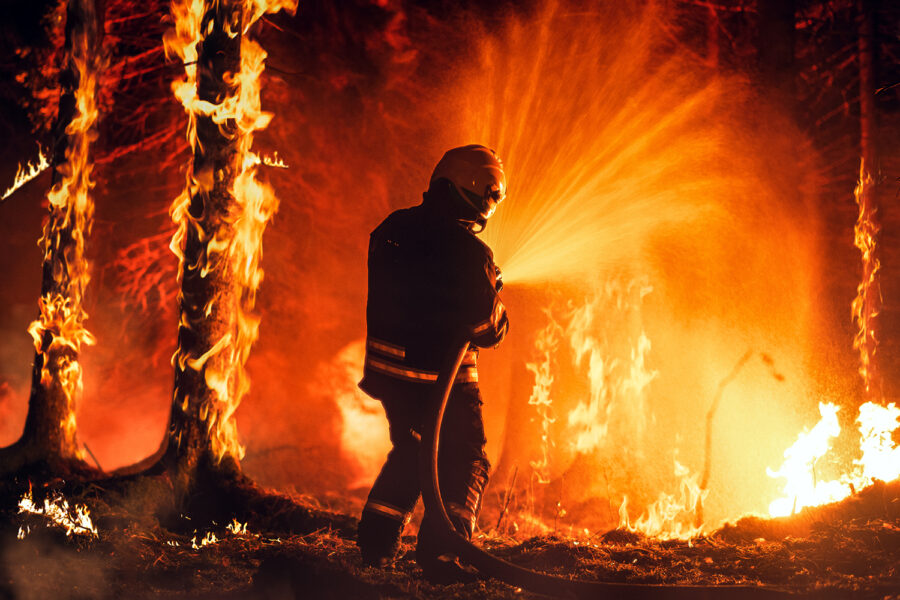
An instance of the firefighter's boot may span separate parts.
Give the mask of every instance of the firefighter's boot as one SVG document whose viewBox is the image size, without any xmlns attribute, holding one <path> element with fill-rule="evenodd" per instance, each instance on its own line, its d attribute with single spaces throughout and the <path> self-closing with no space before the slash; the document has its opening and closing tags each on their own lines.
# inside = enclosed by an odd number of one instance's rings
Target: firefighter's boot
<svg viewBox="0 0 900 600">
<path fill-rule="evenodd" d="M 393 561 L 399 549 L 401 536 L 407 520 L 393 518 L 368 510 L 364 510 L 358 526 L 358 535 L 357 544 L 360 549 L 363 562 L 368 566 L 383 568 L 389 566 Z"/>
<path fill-rule="evenodd" d="M 478 579 L 478 573 L 474 568 L 461 564 L 457 556 L 450 552 L 441 535 L 437 516 L 426 513 L 419 531 L 416 549 L 416 562 L 423 571 L 425 578 L 431 582 L 439 584 L 468 583 Z M 463 502 L 446 501 L 445 506 L 449 518 L 455 530 L 468 540 L 472 538 L 480 509 L 482 493 L 487 482 L 487 468 L 479 462 L 473 465 L 473 472 L 465 493 Z"/>
</svg>

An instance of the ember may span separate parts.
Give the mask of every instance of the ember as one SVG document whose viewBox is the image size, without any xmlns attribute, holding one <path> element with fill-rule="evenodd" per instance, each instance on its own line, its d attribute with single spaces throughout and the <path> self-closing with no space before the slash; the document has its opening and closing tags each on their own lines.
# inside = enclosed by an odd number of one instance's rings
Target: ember
<svg viewBox="0 0 900 600">
<path fill-rule="evenodd" d="M 95 538 L 99 537 L 98 532 L 90 517 L 90 512 L 85 505 L 76 503 L 70 506 L 68 501 L 61 495 L 54 495 L 53 497 L 44 499 L 42 504 L 35 503 L 30 489 L 18 502 L 18 513 L 42 516 L 47 519 L 46 527 L 56 526 L 62 528 L 67 536 L 78 535 L 83 535 Z M 30 532 L 30 526 L 24 525 L 19 528 L 18 539 L 24 539 Z"/>
</svg>

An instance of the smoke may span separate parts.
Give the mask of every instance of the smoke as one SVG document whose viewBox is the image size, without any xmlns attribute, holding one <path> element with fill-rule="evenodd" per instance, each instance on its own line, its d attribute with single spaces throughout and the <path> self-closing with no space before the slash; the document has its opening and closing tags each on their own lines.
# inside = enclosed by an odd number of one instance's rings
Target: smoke
<svg viewBox="0 0 900 600">
<path fill-rule="evenodd" d="M 112 591 L 109 565 L 101 558 L 71 548 L 61 547 L 58 542 L 51 539 L 25 539 L 5 544 L 0 552 L 6 589 L 12 592 L 12 597 L 18 600 L 40 600 L 51 597 L 67 600 L 88 597 L 107 597 Z M 35 538 L 40 538 L 41 533 L 35 533 Z"/>
</svg>

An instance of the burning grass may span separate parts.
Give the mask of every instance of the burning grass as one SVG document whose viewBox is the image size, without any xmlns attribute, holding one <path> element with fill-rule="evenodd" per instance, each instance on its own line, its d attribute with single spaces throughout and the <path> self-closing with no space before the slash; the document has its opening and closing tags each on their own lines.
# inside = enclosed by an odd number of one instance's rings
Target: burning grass
<svg viewBox="0 0 900 600">
<path fill-rule="evenodd" d="M 265 525 L 272 517 L 261 512 L 243 521 L 203 522 L 182 516 L 164 522 L 147 513 L 104 502 L 91 485 L 66 497 L 70 505 L 87 504 L 97 528 L 98 536 L 68 535 L 58 526 L 39 527 L 30 513 L 31 532 L 21 540 L 16 537 L 22 515 L 15 515 L 13 496 L 6 490 L 2 536 L 3 567 L 0 596 L 13 598 L 80 597 L 103 598 L 519 598 L 537 597 L 493 580 L 449 586 L 433 585 L 423 580 L 414 560 L 414 537 L 407 536 L 393 569 L 363 568 L 356 549 L 351 518 L 295 497 L 292 504 L 320 518 L 318 527 L 291 536 Z M 494 553 L 523 566 L 565 576 L 616 582 L 687 584 L 763 583 L 792 590 L 807 598 L 889 598 L 900 591 L 900 482 L 888 484 L 878 483 L 840 503 L 779 519 L 746 518 L 703 538 L 664 541 L 621 530 L 575 538 L 552 534 L 524 539 L 480 533 L 478 542 Z M 34 490 L 35 503 L 49 490 Z"/>
</svg>

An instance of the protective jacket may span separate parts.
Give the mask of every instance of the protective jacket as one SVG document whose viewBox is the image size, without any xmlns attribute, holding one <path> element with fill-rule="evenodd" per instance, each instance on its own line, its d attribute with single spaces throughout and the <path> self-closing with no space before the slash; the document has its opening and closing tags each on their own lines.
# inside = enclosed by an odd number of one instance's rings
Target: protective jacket
<svg viewBox="0 0 900 600">
<path fill-rule="evenodd" d="M 435 212 L 427 203 L 393 212 L 371 233 L 368 257 L 368 290 L 366 359 L 360 389 L 379 399 L 423 391 L 423 386 L 434 383 L 451 344 L 461 331 L 468 329 L 474 332 L 473 343 L 457 376 L 457 383 L 477 382 L 477 347 L 493 347 L 502 340 L 508 329 L 506 310 L 499 297 L 497 279 L 498 273 L 491 250 L 464 226 Z"/>
</svg>

